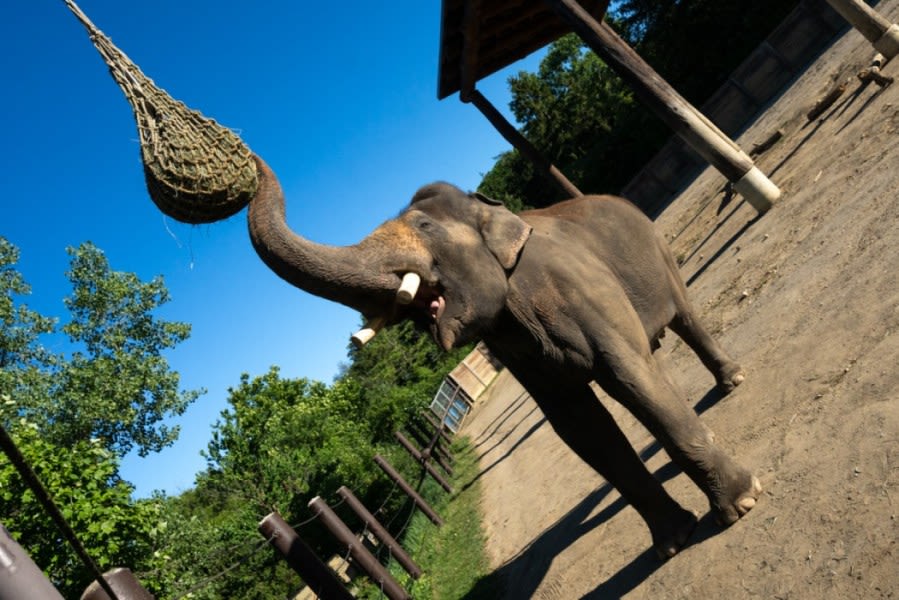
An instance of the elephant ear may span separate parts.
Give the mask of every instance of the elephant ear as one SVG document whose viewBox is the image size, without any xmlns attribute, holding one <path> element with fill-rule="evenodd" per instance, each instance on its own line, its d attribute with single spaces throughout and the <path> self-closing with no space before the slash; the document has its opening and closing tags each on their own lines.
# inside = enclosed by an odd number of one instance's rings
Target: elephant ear
<svg viewBox="0 0 899 600">
<path fill-rule="evenodd" d="M 485 205 L 480 226 L 481 234 L 488 248 L 506 270 L 512 269 L 515 265 L 522 250 L 532 231 L 532 227 L 506 208 L 501 201 L 489 198 L 478 192 L 474 192 L 471 196 Z"/>
</svg>

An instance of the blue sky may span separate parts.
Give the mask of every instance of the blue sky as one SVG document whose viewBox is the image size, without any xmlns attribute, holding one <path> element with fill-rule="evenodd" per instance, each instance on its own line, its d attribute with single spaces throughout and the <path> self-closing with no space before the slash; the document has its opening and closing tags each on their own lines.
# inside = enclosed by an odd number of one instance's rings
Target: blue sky
<svg viewBox="0 0 899 600">
<path fill-rule="evenodd" d="M 192 486 L 195 474 L 206 466 L 199 452 L 206 447 L 212 425 L 226 406 L 227 388 L 236 384 L 242 371 L 258 376 L 277 364 L 284 376 L 332 381 L 345 357 L 349 336 L 359 324 L 358 313 L 294 289 L 271 273 L 254 254 L 246 233 L 245 212 L 212 225 L 188 226 L 164 217 L 151 202 L 144 187 L 135 127 L 130 108 L 79 24 L 61 0 L 33 0 L 7 3 L 0 26 L 0 79 L 6 83 L 0 102 L 3 207 L 0 232 L 21 250 L 19 268 L 34 291 L 26 303 L 43 314 L 66 317 L 62 299 L 68 292 L 66 247 L 90 240 L 106 252 L 113 269 L 137 272 L 145 280 L 162 274 L 173 298 L 159 316 L 193 324 L 192 338 L 168 355 L 172 367 L 181 373 L 183 388 L 209 390 L 178 420 L 182 436 L 174 446 L 144 459 L 126 457 L 121 472 L 142 497 L 159 488 L 173 495 Z M 439 1 L 331 3 L 278 0 L 235 1 L 221 0 L 81 0 L 80 7 L 144 72 L 172 95 L 236 131 L 279 175 L 287 200 L 288 221 L 296 231 L 318 242 L 353 244 L 381 222 L 397 213 L 420 185 L 441 179 L 472 190 L 508 145 L 475 108 L 453 97 L 437 102 L 436 89 L 440 10 Z M 521 69 L 534 70 L 539 57 L 533 56 L 482 82 L 478 88 L 508 116 L 507 77 Z"/>
</svg>

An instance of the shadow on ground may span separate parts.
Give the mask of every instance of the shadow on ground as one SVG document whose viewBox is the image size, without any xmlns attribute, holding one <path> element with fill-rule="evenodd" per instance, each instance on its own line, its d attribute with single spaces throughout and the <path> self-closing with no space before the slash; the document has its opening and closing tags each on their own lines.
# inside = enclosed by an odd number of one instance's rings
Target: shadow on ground
<svg viewBox="0 0 899 600">
<path fill-rule="evenodd" d="M 479 580 L 464 600 L 493 600 L 499 597 L 514 598 L 531 598 L 539 587 L 555 558 L 584 535 L 607 522 L 628 505 L 609 484 L 603 484 L 585 498 L 554 524 L 545 530 L 517 555 L 495 571 Z M 649 547 L 616 573 L 583 597 L 597 600 L 620 597 L 636 588 L 664 564 L 656 555 L 654 549 Z M 709 512 L 700 521 L 689 541 L 687 547 L 701 543 L 718 533 L 720 529 Z M 511 449 L 480 472 L 465 488 L 484 475 L 525 441 L 546 419 L 541 419 L 515 442 Z M 716 404 L 724 395 L 713 387 L 694 407 L 697 413 L 701 414 Z M 674 463 L 668 462 L 653 474 L 659 481 L 666 482 L 682 472 Z M 651 442 L 639 454 L 645 463 L 662 449 L 658 442 Z M 596 515 L 589 516 L 611 494 L 618 496 Z M 511 412 L 519 410 L 523 404 L 518 404 Z M 597 552 L 597 560 L 602 560 L 602 553 Z"/>
</svg>

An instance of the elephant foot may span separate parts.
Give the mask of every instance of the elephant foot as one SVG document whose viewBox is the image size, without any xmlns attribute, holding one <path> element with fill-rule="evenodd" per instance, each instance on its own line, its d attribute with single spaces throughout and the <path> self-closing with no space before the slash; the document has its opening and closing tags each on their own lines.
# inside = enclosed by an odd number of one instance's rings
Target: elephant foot
<svg viewBox="0 0 899 600">
<path fill-rule="evenodd" d="M 744 371 L 737 363 L 732 363 L 722 369 L 716 378 L 718 389 L 725 395 L 729 394 L 738 386 L 745 381 L 746 376 Z"/>
<path fill-rule="evenodd" d="M 668 560 L 676 554 L 685 546 L 687 541 L 694 530 L 698 522 L 697 516 L 692 512 L 678 507 L 678 512 L 675 517 L 667 520 L 660 526 L 651 528 L 654 549 L 660 560 Z"/>
<path fill-rule="evenodd" d="M 729 499 L 713 507 L 716 514 L 716 519 L 719 524 L 725 527 L 730 526 L 754 508 L 762 491 L 762 487 L 756 476 L 750 475 L 744 479 L 745 483 L 728 496 Z"/>
</svg>

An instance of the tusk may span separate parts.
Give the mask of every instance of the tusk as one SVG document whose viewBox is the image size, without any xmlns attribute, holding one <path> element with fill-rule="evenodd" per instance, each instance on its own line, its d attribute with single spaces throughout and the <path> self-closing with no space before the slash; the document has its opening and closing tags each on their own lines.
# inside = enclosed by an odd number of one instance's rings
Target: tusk
<svg viewBox="0 0 899 600">
<path fill-rule="evenodd" d="M 417 293 L 421 280 L 420 276 L 412 272 L 404 274 L 401 285 L 397 291 L 396 300 L 398 304 L 409 304 L 414 298 Z"/>
<path fill-rule="evenodd" d="M 360 330 L 351 336 L 351 340 L 356 348 L 361 348 L 371 340 L 384 326 L 386 322 L 386 319 L 382 317 L 376 317 L 369 321 L 364 328 Z"/>
</svg>

